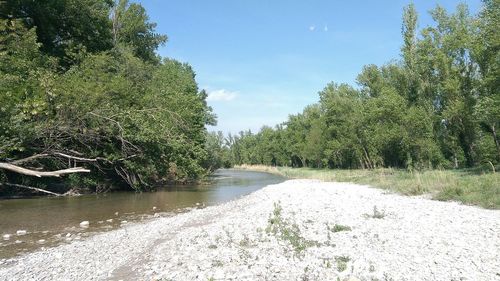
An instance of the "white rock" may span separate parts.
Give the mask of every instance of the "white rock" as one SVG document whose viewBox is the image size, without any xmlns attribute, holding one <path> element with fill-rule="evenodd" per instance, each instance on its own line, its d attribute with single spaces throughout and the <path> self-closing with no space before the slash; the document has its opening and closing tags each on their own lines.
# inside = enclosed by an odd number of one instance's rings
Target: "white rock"
<svg viewBox="0 0 500 281">
<path fill-rule="evenodd" d="M 119 223 L 123 224 L 127 224 L 129 222 L 125 220 L 124 220 Z"/>
<path fill-rule="evenodd" d="M 106 222 L 111 223 L 113 222 L 113 219 L 107 219 Z"/>
<path fill-rule="evenodd" d="M 9 240 L 11 237 L 11 235 L 9 234 L 5 234 L 2 236 L 4 240 Z"/>
<path fill-rule="evenodd" d="M 119 212 L 116 212 L 114 213 L 116 217 L 117 216 L 119 215 Z"/>
<path fill-rule="evenodd" d="M 41 239 L 37 241 L 39 244 L 43 244 L 47 241 L 45 239 Z"/>
<path fill-rule="evenodd" d="M 20 240 L 16 240 L 15 243 L 18 244 L 22 243 L 24 242 Z"/>
<path fill-rule="evenodd" d="M 85 228 L 89 227 L 89 221 L 83 221 L 80 223 L 80 227 Z"/>
<path fill-rule="evenodd" d="M 158 208 L 155 206 L 154 205 L 152 209 L 155 210 Z"/>
<path fill-rule="evenodd" d="M 67 237 L 71 237 L 72 234 L 71 233 L 67 233 L 66 236 Z"/>
<path fill-rule="evenodd" d="M 19 230 L 15 233 L 19 236 L 26 235 L 27 233 L 27 231 L 25 230 Z"/>
</svg>

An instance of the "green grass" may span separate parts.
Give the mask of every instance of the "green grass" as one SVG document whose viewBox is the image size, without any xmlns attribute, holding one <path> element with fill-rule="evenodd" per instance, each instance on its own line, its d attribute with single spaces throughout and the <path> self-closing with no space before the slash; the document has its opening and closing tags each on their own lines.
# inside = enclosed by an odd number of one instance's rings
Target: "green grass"
<svg viewBox="0 0 500 281">
<path fill-rule="evenodd" d="M 239 166 L 235 168 L 267 172 L 281 175 L 288 178 L 297 178 L 316 179 L 326 181 L 349 182 L 368 185 L 379 188 L 385 189 L 405 195 L 418 195 L 430 193 L 433 199 L 445 201 L 458 201 L 470 205 L 476 205 L 490 209 L 500 209 L 500 173 L 485 172 L 478 170 L 444 170 L 410 171 L 389 168 L 370 170 L 339 170 L 283 167 L 253 166 Z"/>
</svg>

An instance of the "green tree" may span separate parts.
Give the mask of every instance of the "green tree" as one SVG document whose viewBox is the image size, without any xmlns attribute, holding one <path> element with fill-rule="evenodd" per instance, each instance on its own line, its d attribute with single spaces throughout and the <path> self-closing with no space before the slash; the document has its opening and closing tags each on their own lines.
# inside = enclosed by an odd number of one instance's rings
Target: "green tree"
<svg viewBox="0 0 500 281">
<path fill-rule="evenodd" d="M 113 42 L 115 46 L 122 44 L 131 47 L 136 56 L 146 61 L 153 62 L 159 62 L 159 59 L 155 52 L 158 47 L 167 41 L 167 36 L 155 33 L 156 23 L 149 22 L 149 18 L 145 10 L 141 5 L 134 3 L 130 4 L 128 0 L 116 0 L 113 7 L 112 12 Z"/>
</svg>

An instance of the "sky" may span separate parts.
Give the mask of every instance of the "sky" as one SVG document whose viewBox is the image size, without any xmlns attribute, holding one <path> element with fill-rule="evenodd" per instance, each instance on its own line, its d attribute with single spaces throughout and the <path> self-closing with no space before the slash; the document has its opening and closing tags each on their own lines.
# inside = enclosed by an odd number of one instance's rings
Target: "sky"
<svg viewBox="0 0 500 281">
<path fill-rule="evenodd" d="M 185 0 L 138 0 L 146 9 L 151 21 L 157 23 L 157 32 L 168 35 L 168 42 L 158 50 L 160 55 L 189 63 L 194 69 L 199 87 L 209 92 L 208 103 L 218 117 L 218 123 L 216 127 L 209 126 L 208 130 L 234 134 L 244 130 L 258 131 L 263 125 L 273 126 L 286 121 L 289 115 L 302 112 L 304 107 L 318 101 L 318 93 L 330 82 L 356 84 L 356 78 L 364 65 L 371 64 L 381 65 L 400 58 L 402 12 L 404 7 L 413 1 L 419 14 L 419 28 L 433 24 L 428 12 L 438 4 L 452 12 L 459 3 L 466 3 L 473 15 L 479 11 L 481 4 L 480 0 L 459 1 L 443 0 L 380 0 L 374 1 L 349 0 Z"/>
</svg>

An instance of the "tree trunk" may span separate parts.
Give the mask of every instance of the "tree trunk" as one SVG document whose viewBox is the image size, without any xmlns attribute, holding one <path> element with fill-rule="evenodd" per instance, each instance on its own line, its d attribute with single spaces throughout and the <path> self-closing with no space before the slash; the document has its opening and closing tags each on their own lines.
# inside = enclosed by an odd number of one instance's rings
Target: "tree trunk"
<svg viewBox="0 0 500 281">
<path fill-rule="evenodd" d="M 497 149 L 497 153 L 500 160 L 500 145 L 497 135 L 495 125 L 492 125 L 491 128 L 495 144 Z"/>
</svg>

